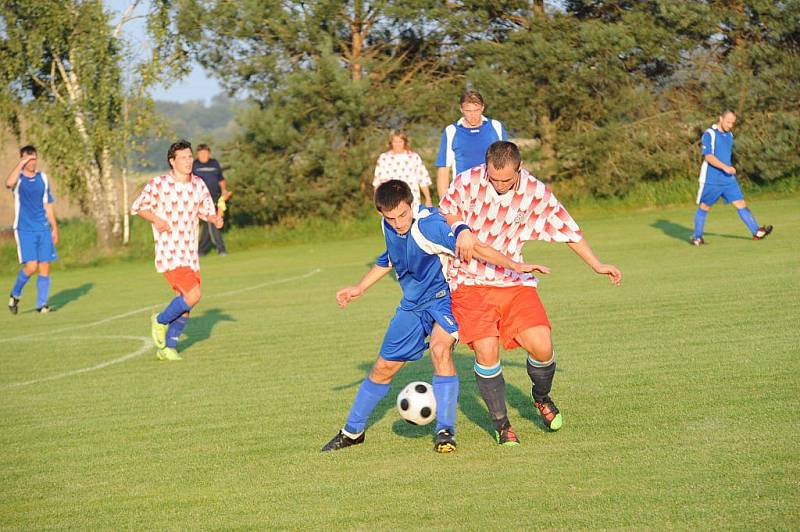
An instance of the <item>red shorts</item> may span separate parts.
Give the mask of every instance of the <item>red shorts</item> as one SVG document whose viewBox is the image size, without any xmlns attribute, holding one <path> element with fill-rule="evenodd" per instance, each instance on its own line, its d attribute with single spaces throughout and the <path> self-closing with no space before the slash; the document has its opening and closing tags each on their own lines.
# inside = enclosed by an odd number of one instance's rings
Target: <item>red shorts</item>
<svg viewBox="0 0 800 532">
<path fill-rule="evenodd" d="M 176 292 L 182 295 L 185 295 L 197 286 L 200 286 L 201 282 L 200 273 L 195 271 L 188 267 L 183 266 L 175 269 L 163 273 L 163 274 L 167 281 Z"/>
<path fill-rule="evenodd" d="M 451 294 L 453 313 L 458 323 L 460 341 L 472 347 L 473 342 L 482 338 L 499 337 L 504 349 L 513 349 L 520 346 L 515 338 L 523 331 L 532 327 L 545 325 L 550 329 L 550 323 L 535 288 L 527 286 L 499 287 L 481 286 L 461 286 Z"/>
</svg>

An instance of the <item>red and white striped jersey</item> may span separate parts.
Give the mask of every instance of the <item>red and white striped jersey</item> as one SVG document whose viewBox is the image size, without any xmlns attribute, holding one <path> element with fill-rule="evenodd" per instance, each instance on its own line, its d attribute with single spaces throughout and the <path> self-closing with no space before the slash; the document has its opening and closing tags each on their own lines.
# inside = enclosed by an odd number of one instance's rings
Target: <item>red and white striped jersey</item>
<svg viewBox="0 0 800 532">
<path fill-rule="evenodd" d="M 198 241 L 198 218 L 204 219 L 217 213 L 208 189 L 200 177 L 192 175 L 188 182 L 178 182 L 170 175 L 163 175 L 151 179 L 134 202 L 131 208 L 132 215 L 142 211 L 150 211 L 169 223 L 171 231 L 158 232 L 153 226 L 153 233 L 155 244 L 155 262 L 156 270 L 161 273 L 185 266 L 199 272 Z"/>
<path fill-rule="evenodd" d="M 515 261 L 522 262 L 522 247 L 526 241 L 539 240 L 550 242 L 578 242 L 583 238 L 577 224 L 548 188 L 523 168 L 517 186 L 500 196 L 486 177 L 486 166 L 480 165 L 457 175 L 439 206 L 442 215 L 454 215 L 469 226 L 480 241 L 512 257 Z M 446 266 L 446 274 L 452 290 L 462 285 L 477 285 L 502 287 L 523 285 L 536 287 L 539 280 L 532 274 L 521 274 L 474 258 L 467 264 L 452 258 Z"/>
</svg>

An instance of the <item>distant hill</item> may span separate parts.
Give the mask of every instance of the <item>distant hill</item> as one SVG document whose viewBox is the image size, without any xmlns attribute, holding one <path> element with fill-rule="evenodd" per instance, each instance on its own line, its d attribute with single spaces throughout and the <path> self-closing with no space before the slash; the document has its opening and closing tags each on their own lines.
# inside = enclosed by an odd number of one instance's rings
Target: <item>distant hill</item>
<svg viewBox="0 0 800 532">
<path fill-rule="evenodd" d="M 214 97 L 209 105 L 202 101 L 189 101 L 184 103 L 165 101 L 156 101 L 156 110 L 163 119 L 163 131 L 156 134 L 139 139 L 139 143 L 146 145 L 148 150 L 132 159 L 132 170 L 142 172 L 166 168 L 166 154 L 171 142 L 182 139 L 189 140 L 195 146 L 201 143 L 209 144 L 214 152 L 220 153 L 215 148 L 231 138 L 239 129 L 235 121 L 235 112 L 245 104 L 240 101 L 229 98 L 223 94 Z"/>
</svg>

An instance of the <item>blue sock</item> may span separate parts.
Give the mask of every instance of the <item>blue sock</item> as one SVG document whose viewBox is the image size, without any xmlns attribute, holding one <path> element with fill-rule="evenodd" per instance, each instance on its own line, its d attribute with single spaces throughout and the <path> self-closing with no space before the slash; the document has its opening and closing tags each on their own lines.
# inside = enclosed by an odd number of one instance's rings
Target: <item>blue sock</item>
<svg viewBox="0 0 800 532">
<path fill-rule="evenodd" d="M 172 300 L 168 305 L 157 317 L 157 321 L 162 324 L 168 324 L 174 321 L 183 314 L 188 312 L 192 309 L 186 302 L 183 296 L 179 295 Z"/>
<path fill-rule="evenodd" d="M 49 294 L 50 282 L 50 276 L 44 276 L 40 274 L 37 279 L 37 300 L 36 307 L 37 309 L 43 307 L 47 302 Z"/>
<path fill-rule="evenodd" d="M 353 435 L 357 435 L 365 430 L 367 421 L 370 414 L 375 407 L 386 395 L 391 385 L 374 383 L 368 377 L 362 382 L 350 411 L 348 415 L 344 430 Z"/>
<path fill-rule="evenodd" d="M 738 209 L 739 216 L 746 226 L 750 230 L 751 234 L 756 234 L 759 227 L 756 221 L 749 208 L 745 207 L 746 208 Z"/>
<path fill-rule="evenodd" d="M 455 435 L 456 410 L 459 388 L 459 379 L 457 375 L 453 376 L 447 376 L 433 375 L 432 385 L 437 404 L 436 413 L 436 433 L 443 429 L 449 429 Z"/>
<path fill-rule="evenodd" d="M 190 317 L 181 315 L 178 318 L 171 322 L 167 330 L 166 337 L 166 347 L 172 348 L 176 348 L 180 337 Z"/>
<path fill-rule="evenodd" d="M 698 207 L 694 220 L 694 233 L 693 238 L 700 238 L 703 236 L 705 220 L 709 212 Z"/>
<path fill-rule="evenodd" d="M 11 295 L 17 298 L 21 297 L 22 290 L 25 285 L 28 281 L 30 277 L 25 274 L 23 270 L 19 270 L 17 278 L 15 284 L 12 290 Z"/>
</svg>

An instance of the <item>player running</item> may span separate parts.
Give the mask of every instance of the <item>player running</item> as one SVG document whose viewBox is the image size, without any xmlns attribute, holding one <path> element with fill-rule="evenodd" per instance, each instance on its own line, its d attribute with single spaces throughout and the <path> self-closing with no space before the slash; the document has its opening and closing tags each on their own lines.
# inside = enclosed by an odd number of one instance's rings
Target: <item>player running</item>
<svg viewBox="0 0 800 532">
<path fill-rule="evenodd" d="M 412 212 L 413 195 L 407 183 L 397 180 L 390 180 L 376 188 L 375 206 L 381 214 L 386 249 L 357 285 L 344 288 L 337 292 L 336 297 L 340 307 L 344 308 L 382 278 L 394 268 L 403 294 L 400 304 L 388 327 L 376 361 L 359 388 L 345 425 L 320 451 L 332 451 L 363 443 L 368 417 L 375 407 L 387 394 L 393 377 L 406 362 L 420 359 L 428 346 L 425 340 L 430 335 L 430 349 L 434 373 L 432 383 L 437 405 L 434 450 L 440 453 L 450 453 L 456 450 L 455 432 L 456 410 L 459 382 L 452 356 L 452 348 L 458 337 L 458 327 L 451 311 L 450 293 L 442 269 L 441 255 L 454 256 L 458 231 L 453 232 L 437 210 L 421 207 L 417 213 Z M 473 249 L 477 258 L 494 262 L 514 272 L 549 271 L 542 266 L 519 263 L 478 242 Z"/>
<path fill-rule="evenodd" d="M 224 225 L 222 217 L 217 215 L 215 207 L 207 187 L 200 178 L 192 174 L 193 155 L 191 144 L 185 140 L 171 144 L 167 157 L 171 169 L 170 173 L 152 179 L 133 203 L 130 211 L 152 224 L 155 247 L 155 269 L 162 274 L 178 295 L 171 301 L 161 313 L 151 315 L 151 333 L 157 349 L 158 360 L 183 360 L 176 350 L 179 338 L 188 321 L 190 312 L 201 298 L 201 283 L 197 243 L 198 219 L 210 221 L 220 228 Z"/>
<path fill-rule="evenodd" d="M 460 326 L 460 339 L 472 348 L 476 357 L 474 368 L 478 389 L 486 404 L 496 430 L 495 437 L 500 445 L 519 445 L 519 440 L 509 421 L 505 400 L 505 384 L 499 352 L 500 341 L 507 350 L 521 347 L 527 351 L 527 371 L 532 383 L 532 400 L 549 428 L 556 431 L 562 426 L 563 418 L 550 396 L 556 366 L 549 321 L 537 292 L 537 278 L 530 274 L 482 263 L 471 258 L 471 250 L 476 238 L 518 261 L 522 260 L 522 248 L 526 241 L 564 242 L 597 273 L 607 275 L 615 285 L 620 285 L 622 274 L 615 266 L 601 263 L 582 236 L 579 227 L 547 187 L 522 168 L 521 156 L 516 145 L 505 140 L 491 144 L 485 155 L 486 163 L 458 175 L 439 206 L 454 231 L 459 231 L 458 249 L 462 262 L 452 262 L 448 271 L 452 292 L 453 312 Z"/>
<path fill-rule="evenodd" d="M 37 170 L 37 152 L 34 146 L 28 145 L 20 149 L 20 160 L 6 179 L 6 187 L 12 190 L 15 206 L 15 216 L 13 228 L 17 244 L 18 260 L 24 266 L 19 271 L 9 299 L 8 306 L 11 314 L 17 314 L 22 291 L 29 279 L 38 269 L 36 311 L 43 314 L 52 310 L 47 304 L 50 286 L 50 263 L 57 259 L 55 245 L 59 243 L 58 229 L 53 206 L 54 200 L 46 173 Z"/>
<path fill-rule="evenodd" d="M 718 118 L 717 122 L 705 131 L 701 139 L 703 159 L 699 179 L 699 189 L 696 202 L 698 206 L 694 221 L 694 232 L 690 242 L 696 246 L 704 245 L 703 233 L 705 221 L 713 205 L 722 197 L 726 203 L 732 203 L 737 210 L 740 218 L 752 235 L 754 240 L 762 240 L 773 231 L 773 225 L 759 226 L 754 216 L 746 205 L 742 191 L 736 179 L 736 168 L 732 166 L 733 135 L 732 130 L 736 121 L 736 114 L 730 110 L 725 110 Z"/>
</svg>

